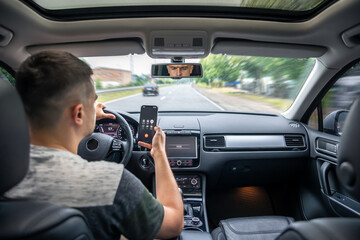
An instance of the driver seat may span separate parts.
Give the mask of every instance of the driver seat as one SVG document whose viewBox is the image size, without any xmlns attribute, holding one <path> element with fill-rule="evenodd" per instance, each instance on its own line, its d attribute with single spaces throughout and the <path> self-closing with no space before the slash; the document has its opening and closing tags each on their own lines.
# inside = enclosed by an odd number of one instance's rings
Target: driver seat
<svg viewBox="0 0 360 240">
<path fill-rule="evenodd" d="M 8 82 L 0 79 L 0 111 L 3 115 L 0 119 L 0 189 L 0 239 L 16 240 L 16 239 L 39 240 L 51 239 L 54 240 L 66 239 L 73 240 L 94 240 L 93 236 L 88 226 L 85 216 L 80 212 L 74 209 L 61 207 L 46 203 L 26 201 L 16 201 L 8 199 L 3 196 L 5 192 L 9 190 L 21 181 L 25 176 L 28 170 L 29 162 L 29 152 L 30 146 L 27 120 L 21 100 L 13 86 Z"/>
</svg>

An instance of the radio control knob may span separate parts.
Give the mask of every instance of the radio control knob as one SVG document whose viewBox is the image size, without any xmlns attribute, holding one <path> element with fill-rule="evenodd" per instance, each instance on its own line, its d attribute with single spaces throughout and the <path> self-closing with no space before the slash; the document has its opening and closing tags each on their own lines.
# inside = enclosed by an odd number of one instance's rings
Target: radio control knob
<svg viewBox="0 0 360 240">
<path fill-rule="evenodd" d="M 198 182 L 194 177 L 191 181 L 192 186 L 193 185 L 196 185 Z"/>
<path fill-rule="evenodd" d="M 182 161 L 180 160 L 179 160 L 176 162 L 177 166 L 181 166 L 182 165 Z"/>
</svg>

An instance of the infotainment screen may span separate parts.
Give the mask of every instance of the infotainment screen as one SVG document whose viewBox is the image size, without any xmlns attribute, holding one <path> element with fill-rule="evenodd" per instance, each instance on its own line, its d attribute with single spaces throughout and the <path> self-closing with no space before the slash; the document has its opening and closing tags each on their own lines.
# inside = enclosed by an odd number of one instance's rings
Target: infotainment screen
<svg viewBox="0 0 360 240">
<path fill-rule="evenodd" d="M 197 157 L 197 141 L 196 137 L 190 136 L 167 136 L 166 141 L 166 152 L 169 159 L 172 158 L 185 159 L 183 158 L 192 159 L 196 159 Z"/>
</svg>

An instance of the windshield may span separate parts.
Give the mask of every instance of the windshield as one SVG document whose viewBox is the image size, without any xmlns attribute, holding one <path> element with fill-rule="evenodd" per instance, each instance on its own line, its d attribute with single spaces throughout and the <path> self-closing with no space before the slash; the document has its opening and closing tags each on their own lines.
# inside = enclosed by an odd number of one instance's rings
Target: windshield
<svg viewBox="0 0 360 240">
<path fill-rule="evenodd" d="M 118 111 L 139 112 L 142 105 L 157 105 L 160 111 L 225 111 L 267 113 L 277 114 L 287 110 L 291 105 L 314 66 L 316 59 L 271 58 L 265 57 L 218 55 L 210 55 L 203 59 L 197 59 L 186 62 L 201 63 L 203 66 L 203 78 L 185 78 L 181 79 L 161 78 L 151 78 L 150 73 L 152 64 L 165 63 L 170 63 L 170 60 L 151 59 L 146 55 L 130 55 L 128 56 L 98 57 L 91 57 L 83 58 L 93 69 L 93 77 L 99 100 L 105 103 L 107 107 Z"/>
</svg>

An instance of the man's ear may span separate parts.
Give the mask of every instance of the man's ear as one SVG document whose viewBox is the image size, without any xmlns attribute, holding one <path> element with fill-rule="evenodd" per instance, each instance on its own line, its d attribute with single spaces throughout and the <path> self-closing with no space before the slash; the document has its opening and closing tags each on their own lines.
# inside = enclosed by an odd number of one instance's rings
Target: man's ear
<svg viewBox="0 0 360 240">
<path fill-rule="evenodd" d="M 74 124 L 78 125 L 82 125 L 84 121 L 83 119 L 84 117 L 84 108 L 83 104 L 79 104 L 81 103 L 74 105 L 71 110 L 71 116 L 74 123 Z"/>
</svg>

